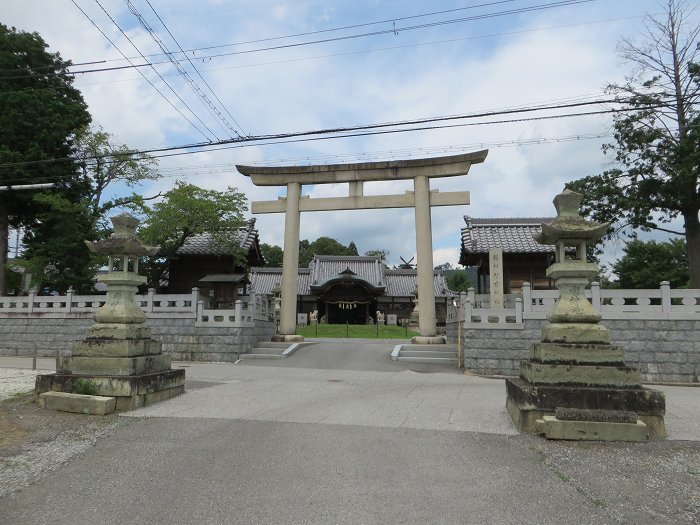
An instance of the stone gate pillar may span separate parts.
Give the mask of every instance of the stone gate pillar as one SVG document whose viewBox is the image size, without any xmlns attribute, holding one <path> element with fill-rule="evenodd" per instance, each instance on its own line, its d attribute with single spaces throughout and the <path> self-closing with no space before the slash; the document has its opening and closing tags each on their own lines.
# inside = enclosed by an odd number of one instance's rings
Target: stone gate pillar
<svg viewBox="0 0 700 525">
<path fill-rule="evenodd" d="M 301 195 L 301 184 L 296 182 L 289 182 L 287 187 L 283 258 L 283 266 L 281 290 L 280 336 L 287 340 L 296 333 L 296 313 L 300 228 L 300 217 L 299 202 Z"/>
<path fill-rule="evenodd" d="M 416 246 L 417 256 L 417 278 L 418 298 L 420 306 L 419 315 L 419 330 L 422 337 L 432 338 L 436 335 L 435 300 L 432 243 L 432 232 L 430 202 L 430 182 L 428 177 L 423 174 L 414 178 Z"/>
</svg>

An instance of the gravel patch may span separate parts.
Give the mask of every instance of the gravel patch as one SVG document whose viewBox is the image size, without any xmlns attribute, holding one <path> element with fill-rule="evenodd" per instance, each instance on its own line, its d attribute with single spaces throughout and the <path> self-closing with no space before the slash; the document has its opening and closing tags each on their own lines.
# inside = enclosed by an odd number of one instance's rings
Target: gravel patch
<svg viewBox="0 0 700 525">
<path fill-rule="evenodd" d="M 0 498 L 9 496 L 59 468 L 69 460 L 97 443 L 100 437 L 108 434 L 125 419 L 114 416 L 91 416 L 42 410 L 35 402 L 33 393 L 36 376 L 47 371 L 10 368 L 0 368 Z"/>
<path fill-rule="evenodd" d="M 9 368 L 0 368 L 0 400 L 8 399 L 19 394 L 28 393 L 33 391 L 37 374 L 46 373 L 46 371 Z"/>
</svg>

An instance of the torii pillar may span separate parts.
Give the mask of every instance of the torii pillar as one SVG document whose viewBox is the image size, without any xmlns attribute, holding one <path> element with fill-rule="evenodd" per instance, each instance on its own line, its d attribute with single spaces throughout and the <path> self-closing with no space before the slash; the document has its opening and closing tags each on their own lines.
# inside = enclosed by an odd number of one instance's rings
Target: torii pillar
<svg viewBox="0 0 700 525">
<path fill-rule="evenodd" d="M 258 201 L 252 203 L 252 213 L 285 213 L 285 224 L 280 322 L 279 339 L 286 341 L 298 341 L 304 338 L 296 334 L 296 316 L 300 219 L 300 212 L 413 207 L 415 211 L 418 294 L 420 303 L 419 314 L 419 337 L 413 338 L 415 343 L 439 343 L 445 340 L 436 336 L 435 299 L 432 247 L 431 206 L 469 205 L 470 199 L 469 191 L 441 193 L 430 189 L 430 178 L 466 175 L 472 164 L 484 162 L 488 149 L 467 154 L 419 159 L 348 164 L 269 167 L 236 165 L 239 173 L 251 177 L 253 184 L 260 186 L 287 186 L 287 195 L 275 201 Z M 414 179 L 414 191 L 403 194 L 363 196 L 363 183 L 373 181 L 408 180 Z M 302 185 L 349 183 L 348 197 L 310 198 L 302 196 Z"/>
</svg>

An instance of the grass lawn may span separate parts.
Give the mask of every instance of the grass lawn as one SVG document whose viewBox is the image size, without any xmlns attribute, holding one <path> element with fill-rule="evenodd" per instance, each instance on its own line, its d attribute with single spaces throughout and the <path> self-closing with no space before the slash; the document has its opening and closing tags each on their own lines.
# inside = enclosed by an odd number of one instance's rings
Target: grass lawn
<svg viewBox="0 0 700 525">
<path fill-rule="evenodd" d="M 309 338 L 349 338 L 384 339 L 409 339 L 420 334 L 416 331 L 408 330 L 404 327 L 384 325 L 346 325 L 320 324 L 297 327 L 297 334 Z"/>
</svg>

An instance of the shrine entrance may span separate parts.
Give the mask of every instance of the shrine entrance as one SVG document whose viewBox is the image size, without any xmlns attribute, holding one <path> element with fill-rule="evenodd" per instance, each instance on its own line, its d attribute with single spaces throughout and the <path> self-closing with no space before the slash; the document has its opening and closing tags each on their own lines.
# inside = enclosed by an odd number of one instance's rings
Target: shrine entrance
<svg viewBox="0 0 700 525">
<path fill-rule="evenodd" d="M 348 268 L 337 276 L 317 285 L 311 285 L 309 290 L 318 297 L 319 319 L 323 319 L 327 324 L 367 324 L 374 323 L 377 309 L 377 297 L 383 294 L 384 286 L 375 286 L 358 276 Z"/>
<path fill-rule="evenodd" d="M 250 176 L 253 184 L 260 186 L 287 186 L 287 195 L 276 200 L 252 202 L 252 213 L 285 213 L 282 288 L 279 333 L 275 340 L 294 341 L 304 340 L 296 335 L 300 220 L 300 212 L 414 207 L 416 230 L 416 247 L 420 337 L 413 338 L 416 343 L 442 343 L 445 339 L 436 336 L 435 295 L 433 279 L 433 267 L 431 206 L 469 205 L 469 191 L 441 192 L 430 189 L 430 178 L 466 175 L 472 164 L 481 163 L 487 158 L 488 150 L 459 155 L 408 160 L 347 164 L 270 167 L 236 165 L 237 169 L 243 175 Z M 363 182 L 378 181 L 394 181 L 412 179 L 414 190 L 403 194 L 364 196 Z M 302 185 L 348 183 L 349 192 L 347 197 L 308 198 L 302 195 Z"/>
</svg>

